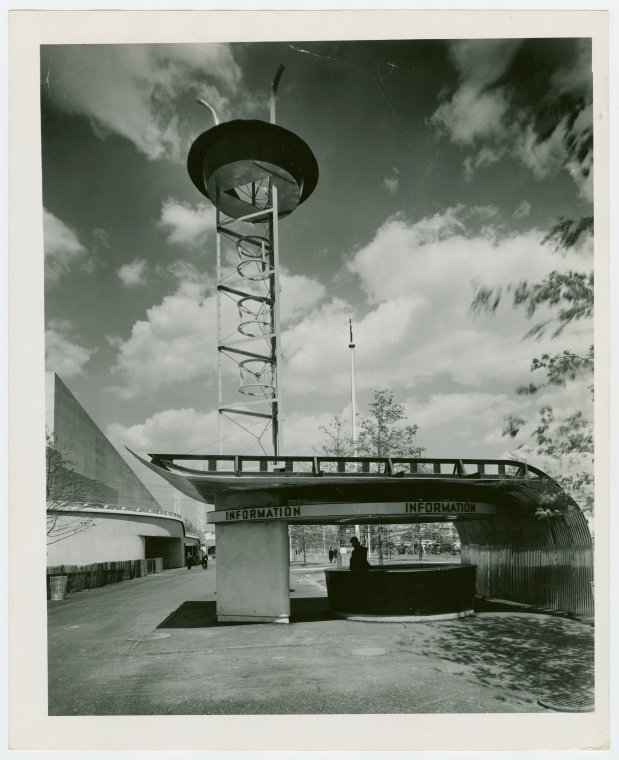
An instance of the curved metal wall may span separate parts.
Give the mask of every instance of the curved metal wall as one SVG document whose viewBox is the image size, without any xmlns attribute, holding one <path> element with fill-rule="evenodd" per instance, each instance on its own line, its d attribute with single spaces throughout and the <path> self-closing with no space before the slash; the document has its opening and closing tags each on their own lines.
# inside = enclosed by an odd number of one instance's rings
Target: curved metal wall
<svg viewBox="0 0 619 760">
<path fill-rule="evenodd" d="M 477 593 L 484 597 L 507 600 L 543 609 L 589 616 L 593 614 L 593 549 L 587 522 L 579 508 L 568 504 L 553 504 L 552 514 L 541 514 L 540 510 L 517 514 L 501 510 L 495 517 L 455 523 L 462 545 L 462 563 L 477 564 Z"/>
</svg>

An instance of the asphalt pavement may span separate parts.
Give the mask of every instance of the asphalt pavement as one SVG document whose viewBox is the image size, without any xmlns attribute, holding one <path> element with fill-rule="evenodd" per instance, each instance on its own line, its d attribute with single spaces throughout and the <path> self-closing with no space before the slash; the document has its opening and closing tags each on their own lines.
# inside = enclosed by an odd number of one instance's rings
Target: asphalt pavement
<svg viewBox="0 0 619 760">
<path fill-rule="evenodd" d="M 451 713 L 512 713 L 547 712 L 538 699 L 558 705 L 578 697 L 585 704 L 593 695 L 593 627 L 589 622 L 530 612 L 485 612 L 454 620 L 394 623 L 353 621 L 334 618 L 328 612 L 323 567 L 295 565 L 290 570 L 291 624 L 216 624 L 215 560 L 205 572 L 200 566 L 180 569 L 69 595 L 64 601 L 48 602 L 48 707 L 50 715 L 177 715 Z"/>
</svg>

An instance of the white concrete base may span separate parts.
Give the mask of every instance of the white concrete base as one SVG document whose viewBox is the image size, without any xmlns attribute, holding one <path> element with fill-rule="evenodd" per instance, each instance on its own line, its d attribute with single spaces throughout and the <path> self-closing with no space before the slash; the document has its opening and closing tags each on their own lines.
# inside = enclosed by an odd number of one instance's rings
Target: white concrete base
<svg viewBox="0 0 619 760">
<path fill-rule="evenodd" d="M 474 614 L 474 609 L 464 611 L 431 615 L 400 615 L 396 616 L 376 615 L 366 615 L 351 613 L 330 612 L 338 618 L 362 622 L 397 623 L 422 622 L 430 622 L 460 618 L 470 616 Z"/>
<path fill-rule="evenodd" d="M 217 616 L 218 622 L 230 622 L 234 623 L 238 622 L 259 623 L 289 624 L 289 616 L 281 616 L 275 617 L 240 615 L 228 615 L 224 614 L 222 615 L 218 614 Z"/>
<path fill-rule="evenodd" d="M 251 622 L 288 623 L 290 615 L 289 580 L 289 560 L 288 525 L 285 521 L 221 523 L 216 527 L 217 559 L 216 589 L 217 593 L 217 618 L 219 622 Z M 247 495 L 236 498 L 247 500 Z"/>
</svg>

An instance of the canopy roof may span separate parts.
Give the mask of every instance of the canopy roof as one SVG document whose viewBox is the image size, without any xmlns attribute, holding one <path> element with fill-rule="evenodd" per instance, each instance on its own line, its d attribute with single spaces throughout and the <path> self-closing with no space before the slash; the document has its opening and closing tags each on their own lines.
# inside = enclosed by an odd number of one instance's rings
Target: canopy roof
<svg viewBox="0 0 619 760">
<path fill-rule="evenodd" d="M 243 492 L 276 492 L 290 503 L 295 501 L 320 502 L 358 502 L 461 500 L 489 503 L 524 514 L 579 510 L 577 506 L 552 478 L 537 468 L 510 460 L 430 459 L 344 457 L 244 457 L 229 455 L 190 456 L 186 455 L 150 454 L 150 461 L 134 454 L 142 463 L 184 494 L 198 501 L 214 503 L 219 495 Z M 205 461 L 208 469 L 204 471 L 177 464 L 179 460 Z"/>
<path fill-rule="evenodd" d="M 477 592 L 480 596 L 511 601 L 544 609 L 583 615 L 593 615 L 593 568 L 592 543 L 585 516 L 571 497 L 548 475 L 532 466 L 508 460 L 308 457 L 254 457 L 226 455 L 186 455 L 150 454 L 151 460 L 137 459 L 185 494 L 200 501 L 217 502 L 215 511 L 209 513 L 214 522 L 260 519 L 285 519 L 290 523 L 343 524 L 352 520 L 361 523 L 402 523 L 453 519 L 462 545 L 462 563 L 477 565 Z M 446 514 L 407 513 L 411 502 L 445 502 L 448 510 Z M 247 493 L 247 502 L 227 509 L 227 501 L 219 496 Z M 453 514 L 450 507 L 466 501 L 475 504 L 474 514 Z M 207 471 L 187 468 L 177 461 L 203 461 Z M 406 502 L 404 513 L 388 514 L 394 502 Z M 281 506 L 267 507 L 270 500 Z M 367 514 L 357 508 L 366 504 Z"/>
</svg>

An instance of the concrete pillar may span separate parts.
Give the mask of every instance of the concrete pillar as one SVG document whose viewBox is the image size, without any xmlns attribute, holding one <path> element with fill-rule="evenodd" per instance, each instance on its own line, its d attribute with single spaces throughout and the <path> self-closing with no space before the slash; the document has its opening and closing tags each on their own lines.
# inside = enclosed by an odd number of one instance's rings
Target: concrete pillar
<svg viewBox="0 0 619 760">
<path fill-rule="evenodd" d="M 217 617 L 219 622 L 263 622 L 288 623 L 290 614 L 288 524 L 283 521 L 218 523 L 216 528 L 217 544 L 217 566 L 216 579 L 217 601 Z M 236 494 L 217 501 L 216 509 L 236 509 L 261 504 L 248 494 Z"/>
</svg>

